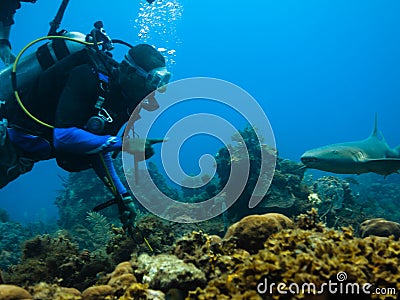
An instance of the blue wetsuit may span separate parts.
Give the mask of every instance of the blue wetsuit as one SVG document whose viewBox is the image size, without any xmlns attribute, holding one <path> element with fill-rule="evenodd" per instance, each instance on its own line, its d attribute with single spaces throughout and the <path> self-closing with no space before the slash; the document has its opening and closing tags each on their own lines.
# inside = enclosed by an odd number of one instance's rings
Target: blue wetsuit
<svg viewBox="0 0 400 300">
<path fill-rule="evenodd" d="M 121 182 L 117 174 L 113 165 L 110 151 L 120 150 L 122 146 L 122 141 L 119 137 L 107 135 L 103 136 L 97 135 L 75 127 L 68 128 L 54 128 L 54 148 L 59 151 L 81 155 L 87 155 L 87 160 L 90 160 L 91 164 L 97 175 L 101 178 L 103 178 L 107 176 L 104 165 L 99 156 L 100 154 L 104 161 L 108 171 L 112 179 L 119 194 L 123 194 L 127 192 L 127 190 Z"/>
<path fill-rule="evenodd" d="M 127 99 L 123 94 L 117 83 L 116 74 L 111 73 L 109 77 L 109 91 L 103 106 L 107 110 L 113 121 L 105 124 L 104 130 L 99 134 L 89 132 L 86 125 L 90 118 L 97 115 L 98 111 L 94 106 L 102 93 L 102 89 L 99 79 L 98 71 L 90 64 L 80 64 L 68 72 L 60 73 L 60 69 L 57 70 L 57 77 L 51 69 L 42 74 L 31 90 L 24 99 L 24 104 L 31 113 L 39 119 L 55 125 L 53 130 L 38 124 L 25 115 L 18 106 L 14 107 L 13 117 L 10 123 L 13 133 L 10 137 L 11 140 L 25 157 L 30 157 L 35 160 L 39 160 L 62 157 L 67 160 L 73 161 L 79 159 L 77 165 L 81 161 L 93 168 L 99 177 L 103 180 L 107 173 L 111 175 L 114 184 L 119 194 L 126 194 L 126 189 L 119 179 L 112 163 L 111 152 L 122 149 L 122 139 L 116 136 L 121 127 L 128 121 L 131 111 L 136 107 L 149 91 L 141 91 Z M 34 147 L 26 145 L 26 134 L 40 137 L 51 143 L 50 151 L 44 151 L 42 147 L 35 147 L 41 150 L 35 153 L 31 151 Z M 46 155 L 37 155 L 47 153 Z"/>
</svg>

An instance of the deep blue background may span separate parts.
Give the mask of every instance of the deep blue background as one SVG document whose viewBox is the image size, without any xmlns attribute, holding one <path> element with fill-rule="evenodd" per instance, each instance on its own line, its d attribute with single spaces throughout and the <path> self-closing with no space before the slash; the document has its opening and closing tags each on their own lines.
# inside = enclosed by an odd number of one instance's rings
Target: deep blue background
<svg viewBox="0 0 400 300">
<path fill-rule="evenodd" d="M 148 41 L 157 46 L 176 50 L 176 63 L 171 66 L 175 80 L 195 76 L 215 77 L 230 81 L 248 91 L 262 106 L 271 122 L 280 156 L 298 161 L 302 153 L 307 149 L 332 143 L 366 138 L 372 130 L 374 113 L 379 112 L 379 129 L 383 132 L 388 143 L 393 147 L 400 143 L 400 136 L 398 123 L 400 87 L 400 2 L 367 0 L 303 1 L 276 0 L 272 1 L 249 0 L 245 1 L 207 0 L 198 1 L 178 0 L 183 9 L 182 18 L 165 25 L 165 29 L 172 26 L 176 29 L 163 36 L 157 35 Z M 6 208 L 15 220 L 23 221 L 55 216 L 56 208 L 52 205 L 56 190 L 60 188 L 60 181 L 57 175 L 66 175 L 52 162 L 41 162 L 30 172 L 0 191 L 0 206 Z M 133 44 L 144 41 L 137 37 L 138 31 L 135 21 L 138 17 L 139 8 L 145 4 L 145 0 L 122 0 L 118 1 L 92 0 L 83 1 L 71 0 L 61 27 L 72 31 L 89 32 L 96 20 L 102 19 L 110 37 L 123 39 Z M 39 0 L 35 5 L 23 3 L 23 8 L 17 12 L 11 38 L 14 51 L 18 51 L 31 40 L 45 35 L 61 1 L 49 0 Z M 181 154 L 182 164 L 189 170 L 191 165 L 196 173 L 197 163 L 194 151 L 207 143 L 194 143 L 191 151 Z M 120 58 L 125 49 L 118 48 L 115 56 Z M 212 153 L 216 149 L 203 149 Z"/>
</svg>

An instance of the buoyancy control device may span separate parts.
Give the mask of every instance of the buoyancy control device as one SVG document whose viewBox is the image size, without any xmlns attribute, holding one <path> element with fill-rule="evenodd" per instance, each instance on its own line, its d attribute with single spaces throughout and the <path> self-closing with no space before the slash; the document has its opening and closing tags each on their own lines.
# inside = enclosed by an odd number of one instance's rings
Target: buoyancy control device
<svg viewBox="0 0 400 300">
<path fill-rule="evenodd" d="M 23 48 L 17 56 L 13 65 L 8 67 L 0 72 L 0 119 L 6 117 L 8 108 L 13 103 L 15 99 L 21 108 L 30 118 L 47 127 L 52 128 L 53 126 L 41 121 L 31 114 L 25 107 L 20 97 L 30 90 L 32 86 L 41 73 L 46 70 L 76 53 L 80 52 L 84 49 L 90 49 L 98 54 L 100 58 L 107 54 L 112 55 L 108 52 L 114 49 L 113 42 L 123 44 L 130 47 L 133 47 L 127 43 L 119 40 L 111 40 L 104 30 L 102 21 L 97 21 L 94 25 L 93 30 L 87 35 L 77 32 L 67 32 L 63 31 L 53 36 L 47 36 L 34 40 Z M 29 48 L 35 44 L 44 40 L 49 40 L 51 41 L 41 46 L 33 53 L 21 58 L 23 53 Z M 105 59 L 100 60 L 105 64 Z"/>
<path fill-rule="evenodd" d="M 86 35 L 78 32 L 67 32 L 60 36 L 56 36 L 49 42 L 41 46 L 34 52 L 21 58 L 18 62 L 18 69 L 15 64 L 11 65 L 0 71 L 0 116 L 7 102 L 12 101 L 15 97 L 14 93 L 15 87 L 21 93 L 28 91 L 31 85 L 42 72 L 67 56 L 85 48 L 85 44 Z M 49 39 L 52 37 L 46 37 L 34 41 L 27 45 L 25 49 L 42 39 Z"/>
</svg>

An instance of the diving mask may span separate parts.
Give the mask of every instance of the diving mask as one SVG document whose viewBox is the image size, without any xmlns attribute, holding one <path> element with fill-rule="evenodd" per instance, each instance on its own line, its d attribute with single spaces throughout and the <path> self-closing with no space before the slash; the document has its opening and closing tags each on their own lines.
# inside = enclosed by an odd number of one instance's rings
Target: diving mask
<svg viewBox="0 0 400 300">
<path fill-rule="evenodd" d="M 135 69 L 136 74 L 146 79 L 146 83 L 145 83 L 147 88 L 153 91 L 159 89 L 160 89 L 168 84 L 172 76 L 172 74 L 168 71 L 166 67 L 161 67 L 152 69 L 148 72 L 146 71 L 135 62 L 131 56 L 125 55 L 124 60 L 129 66 Z"/>
</svg>

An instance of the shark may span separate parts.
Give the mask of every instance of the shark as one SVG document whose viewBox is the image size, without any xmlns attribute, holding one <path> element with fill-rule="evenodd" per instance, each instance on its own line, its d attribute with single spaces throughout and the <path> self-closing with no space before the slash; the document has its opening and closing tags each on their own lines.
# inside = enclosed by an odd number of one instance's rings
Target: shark
<svg viewBox="0 0 400 300">
<path fill-rule="evenodd" d="M 400 145 L 395 148 L 390 148 L 386 142 L 382 134 L 378 130 L 377 114 L 375 114 L 375 119 L 373 131 L 369 137 L 363 140 L 333 144 L 313 149 L 307 151 L 301 156 L 301 160 L 305 168 L 315 169 L 340 174 L 361 174 L 371 172 L 386 176 L 396 172 L 397 174 L 400 169 Z"/>
</svg>

